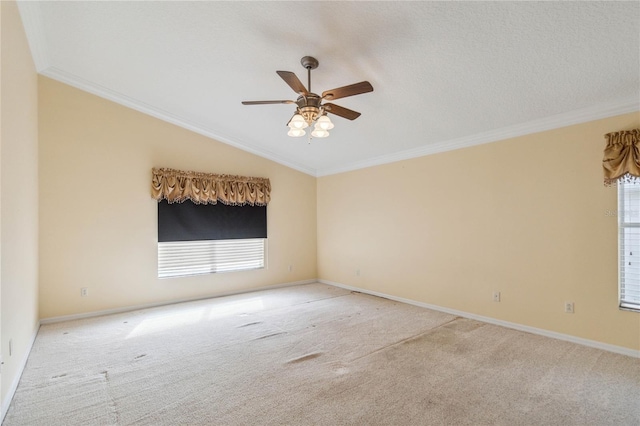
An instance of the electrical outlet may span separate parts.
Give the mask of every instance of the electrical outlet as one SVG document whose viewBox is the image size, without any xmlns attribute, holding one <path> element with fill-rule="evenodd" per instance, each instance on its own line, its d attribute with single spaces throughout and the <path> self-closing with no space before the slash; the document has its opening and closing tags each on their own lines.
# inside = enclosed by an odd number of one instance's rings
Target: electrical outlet
<svg viewBox="0 0 640 426">
<path fill-rule="evenodd" d="M 501 298 L 501 295 L 499 291 L 494 291 L 493 294 L 493 301 L 496 302 L 500 302 Z"/>
<path fill-rule="evenodd" d="M 356 276 L 360 276 L 361 272 L 360 269 L 357 269 L 356 272 Z"/>
<path fill-rule="evenodd" d="M 573 314 L 574 312 L 574 303 L 572 302 L 565 302 L 564 307 L 565 305 L 564 311 L 565 309 L 565 313 L 569 313 Z"/>
<path fill-rule="evenodd" d="M 293 267 L 294 266 L 290 265 L 288 267 L 288 272 L 292 272 L 293 271 Z"/>
<path fill-rule="evenodd" d="M 81 288 L 81 293 L 80 291 L 81 297 L 87 297 L 88 295 L 88 288 Z"/>
</svg>

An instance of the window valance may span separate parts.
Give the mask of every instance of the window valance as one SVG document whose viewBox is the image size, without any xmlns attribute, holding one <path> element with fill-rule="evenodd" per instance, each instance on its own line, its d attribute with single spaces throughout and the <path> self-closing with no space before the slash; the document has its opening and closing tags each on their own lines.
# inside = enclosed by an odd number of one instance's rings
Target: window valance
<svg viewBox="0 0 640 426">
<path fill-rule="evenodd" d="M 247 177 L 230 175 L 223 175 L 176 170 L 167 168 L 152 168 L 152 197 L 159 201 L 165 199 L 170 203 L 190 200 L 196 204 L 215 204 L 219 201 L 226 205 L 245 205 L 245 204 L 262 206 L 267 205 L 270 200 L 270 182 L 268 178 Z"/>
<path fill-rule="evenodd" d="M 608 186 L 616 185 L 618 181 L 640 183 L 640 129 L 633 129 L 633 130 L 614 132 L 605 135 L 607 143 L 604 152 L 603 166 L 604 174 L 604 183 Z"/>
</svg>

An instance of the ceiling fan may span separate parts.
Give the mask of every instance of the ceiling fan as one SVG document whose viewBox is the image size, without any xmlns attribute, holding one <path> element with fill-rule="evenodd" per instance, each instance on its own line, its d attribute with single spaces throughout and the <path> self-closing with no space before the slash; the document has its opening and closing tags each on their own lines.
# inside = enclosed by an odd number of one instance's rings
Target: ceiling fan
<svg viewBox="0 0 640 426">
<path fill-rule="evenodd" d="M 326 114 L 330 113 L 350 120 L 354 120 L 359 117 L 361 113 L 330 103 L 321 103 L 326 100 L 333 100 L 365 93 L 373 91 L 373 87 L 368 81 L 364 81 L 346 86 L 324 91 L 321 96 L 311 92 L 311 70 L 316 69 L 319 64 L 318 60 L 310 56 L 306 56 L 301 59 L 302 66 L 307 69 L 308 81 L 307 89 L 293 72 L 285 71 L 277 71 L 278 75 L 299 95 L 297 100 L 243 101 L 242 105 L 287 104 L 297 104 L 296 112 L 287 124 L 290 129 L 288 135 L 294 137 L 300 137 L 306 134 L 304 129 L 310 126 L 315 122 L 315 127 L 310 136 L 320 138 L 329 136 L 329 132 L 334 126 Z"/>
</svg>

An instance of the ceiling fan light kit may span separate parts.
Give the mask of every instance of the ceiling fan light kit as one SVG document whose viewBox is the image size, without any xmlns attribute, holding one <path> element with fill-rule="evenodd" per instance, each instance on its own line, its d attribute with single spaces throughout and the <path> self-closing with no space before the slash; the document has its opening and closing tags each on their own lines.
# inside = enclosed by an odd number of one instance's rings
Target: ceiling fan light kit
<svg viewBox="0 0 640 426">
<path fill-rule="evenodd" d="M 359 117 L 361 113 L 330 103 L 322 104 L 323 100 L 332 100 L 374 91 L 368 80 L 323 92 L 321 96 L 311 92 L 311 70 L 317 68 L 319 63 L 314 57 L 306 56 L 301 59 L 302 66 L 307 69 L 308 79 L 307 89 L 293 72 L 283 71 L 277 71 L 278 75 L 299 95 L 296 101 L 290 100 L 264 101 L 243 101 L 242 105 L 287 104 L 297 104 L 296 112 L 287 124 L 289 128 L 288 135 L 292 137 L 300 137 L 306 134 L 305 129 L 314 123 L 314 128 L 310 136 L 316 138 L 324 138 L 329 136 L 329 131 L 335 127 L 326 113 L 330 113 L 350 120 L 354 120 Z"/>
</svg>

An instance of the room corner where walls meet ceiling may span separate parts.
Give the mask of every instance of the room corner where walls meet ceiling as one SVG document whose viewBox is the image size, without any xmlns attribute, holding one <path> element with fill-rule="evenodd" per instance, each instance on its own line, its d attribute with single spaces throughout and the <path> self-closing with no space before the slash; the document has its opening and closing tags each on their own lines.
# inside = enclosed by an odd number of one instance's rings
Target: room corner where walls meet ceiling
<svg viewBox="0 0 640 426">
<path fill-rule="evenodd" d="M 306 2 L 18 2 L 38 73 L 314 176 L 322 176 L 475 145 L 639 110 L 640 76 L 640 5 L 636 2 L 552 2 L 530 3 L 508 2 L 350 2 L 338 3 Z M 323 90 L 367 79 L 376 91 L 344 100 L 342 106 L 363 113 L 355 122 L 336 117 L 330 138 L 308 141 L 286 136 L 286 124 L 295 110 L 292 105 L 273 105 L 258 108 L 243 106 L 240 102 L 247 99 L 295 99 L 295 95 L 274 71 L 293 71 L 304 83 L 306 75 L 299 62 L 302 55 L 314 55 L 321 63 L 314 73 L 314 87 Z M 299 16 L 315 16 L 301 28 L 289 24 Z"/>
</svg>

